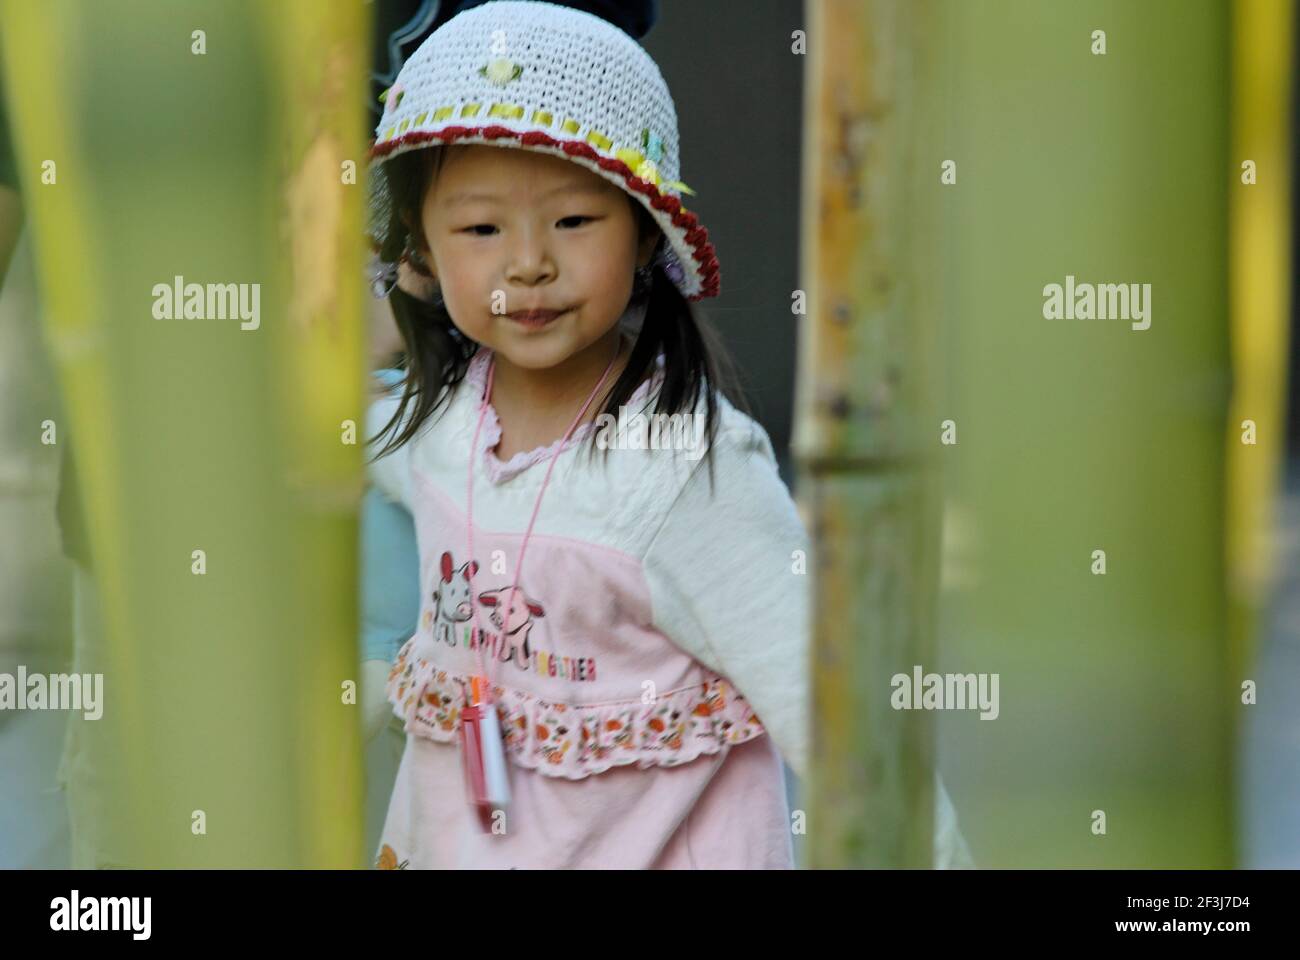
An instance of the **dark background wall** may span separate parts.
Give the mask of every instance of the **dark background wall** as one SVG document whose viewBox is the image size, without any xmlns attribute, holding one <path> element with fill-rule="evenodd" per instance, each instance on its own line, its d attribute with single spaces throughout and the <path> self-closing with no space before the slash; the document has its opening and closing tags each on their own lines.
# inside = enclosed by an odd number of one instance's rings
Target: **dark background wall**
<svg viewBox="0 0 1300 960">
<path fill-rule="evenodd" d="M 801 126 L 804 57 L 791 53 L 791 32 L 804 27 L 803 4 L 797 0 L 660 0 L 659 19 L 642 43 L 664 73 L 677 107 L 681 136 L 682 180 L 698 192 L 689 207 L 699 214 L 715 245 L 721 266 L 721 296 L 699 303 L 703 314 L 721 331 L 736 363 L 756 417 L 767 430 L 782 461 L 782 475 L 790 482 L 789 446 L 793 401 L 797 320 L 790 308 L 797 280 Z"/>
</svg>

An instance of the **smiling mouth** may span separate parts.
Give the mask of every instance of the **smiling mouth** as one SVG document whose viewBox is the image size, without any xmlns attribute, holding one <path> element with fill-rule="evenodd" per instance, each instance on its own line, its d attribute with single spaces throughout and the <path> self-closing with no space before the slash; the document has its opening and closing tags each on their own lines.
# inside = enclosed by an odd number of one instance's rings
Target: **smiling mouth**
<svg viewBox="0 0 1300 960">
<path fill-rule="evenodd" d="M 568 310 L 530 310 L 512 313 L 508 315 L 513 321 L 529 327 L 540 327 L 549 323 L 564 313 Z"/>
</svg>

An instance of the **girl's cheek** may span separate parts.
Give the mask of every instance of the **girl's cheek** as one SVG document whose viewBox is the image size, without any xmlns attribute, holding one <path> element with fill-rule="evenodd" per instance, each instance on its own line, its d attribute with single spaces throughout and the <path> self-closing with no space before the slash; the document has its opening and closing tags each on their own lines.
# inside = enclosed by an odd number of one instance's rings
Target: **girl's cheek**
<svg viewBox="0 0 1300 960">
<path fill-rule="evenodd" d="M 451 296 L 445 296 L 446 307 L 455 325 L 466 335 L 475 340 L 481 341 L 483 337 L 491 328 L 491 305 L 490 294 L 481 296 L 461 288 L 453 291 Z"/>
</svg>

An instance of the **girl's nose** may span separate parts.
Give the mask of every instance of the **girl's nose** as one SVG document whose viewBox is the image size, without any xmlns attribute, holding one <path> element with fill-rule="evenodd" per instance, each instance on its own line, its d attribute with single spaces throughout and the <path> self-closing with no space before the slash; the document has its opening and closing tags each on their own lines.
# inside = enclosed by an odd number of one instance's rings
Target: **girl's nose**
<svg viewBox="0 0 1300 960">
<path fill-rule="evenodd" d="M 518 239 L 513 250 L 507 274 L 508 281 L 514 285 L 527 288 L 551 281 L 555 278 L 556 268 L 554 261 L 544 241 L 535 229 L 527 228 L 518 235 Z"/>
</svg>

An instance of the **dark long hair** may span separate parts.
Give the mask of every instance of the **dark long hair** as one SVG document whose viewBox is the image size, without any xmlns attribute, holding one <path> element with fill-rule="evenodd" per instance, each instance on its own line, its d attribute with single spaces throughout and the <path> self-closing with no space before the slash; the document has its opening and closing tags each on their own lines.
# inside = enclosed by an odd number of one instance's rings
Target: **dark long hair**
<svg viewBox="0 0 1300 960">
<path fill-rule="evenodd" d="M 711 491 L 713 482 L 713 446 L 720 418 L 718 394 L 747 414 L 751 413 L 739 385 L 734 365 L 718 336 L 657 264 L 643 297 L 647 300 L 644 320 L 638 332 L 627 365 L 606 395 L 607 399 L 601 412 L 616 417 L 642 382 L 654 371 L 658 354 L 664 355 L 664 377 L 652 414 L 694 413 L 702 393 L 706 409 L 705 438 Z M 427 303 L 394 286 L 388 298 L 404 344 L 402 395 L 393 417 L 369 443 L 391 433 L 376 459 L 409 442 L 427 420 L 442 408 L 465 375 L 479 344 L 460 333 L 442 304 Z M 420 214 L 428 190 L 442 161 L 442 146 L 430 146 L 389 158 L 383 167 L 391 200 L 392 217 L 380 258 L 389 264 L 400 260 L 410 238 L 412 246 L 427 249 Z M 637 213 L 642 238 L 660 230 L 650 213 L 629 194 L 628 201 Z M 599 430 L 591 430 L 589 456 L 594 451 Z M 413 269 L 424 272 L 418 264 L 410 263 Z"/>
</svg>

